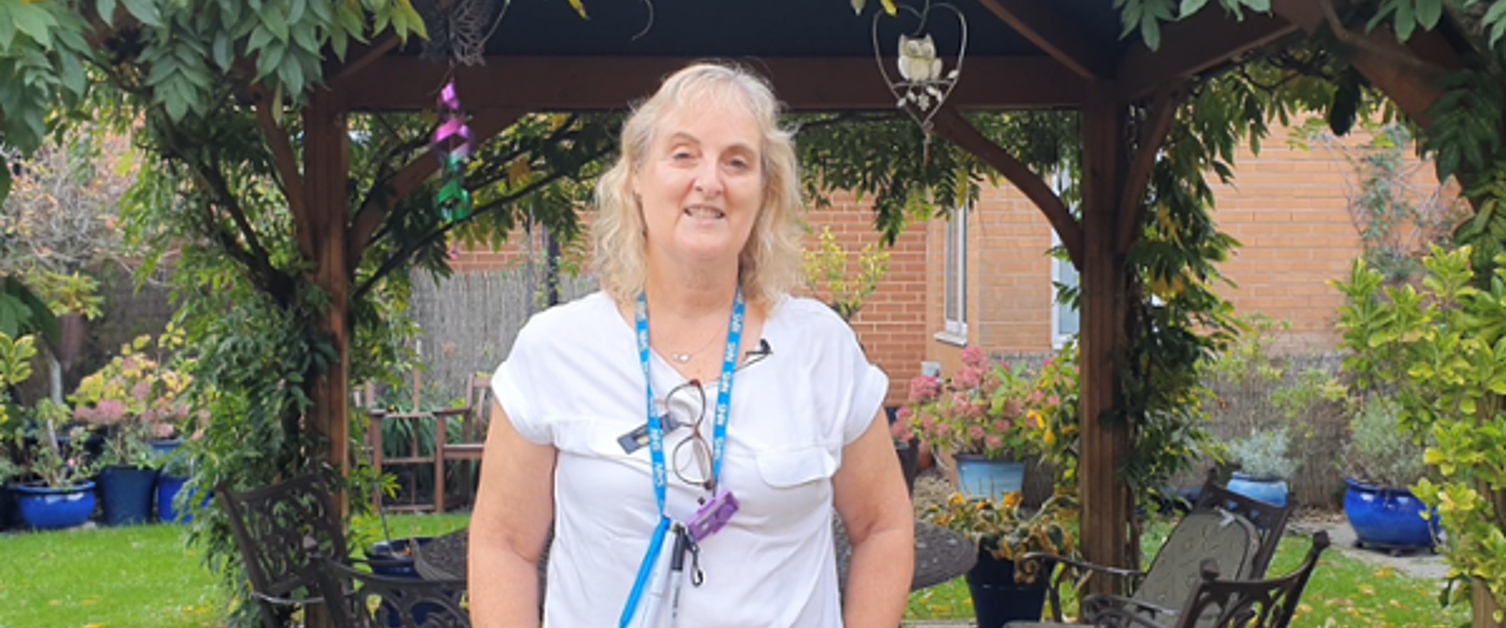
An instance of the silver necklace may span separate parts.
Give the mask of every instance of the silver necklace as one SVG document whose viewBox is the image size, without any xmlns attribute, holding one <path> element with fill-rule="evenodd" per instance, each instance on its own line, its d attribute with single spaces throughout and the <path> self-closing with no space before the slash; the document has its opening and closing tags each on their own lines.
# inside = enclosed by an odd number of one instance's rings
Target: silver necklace
<svg viewBox="0 0 1506 628">
<path fill-rule="evenodd" d="M 669 356 L 673 361 L 679 364 L 684 364 L 689 362 L 694 356 L 710 346 L 717 336 L 714 332 L 709 339 L 700 347 L 690 352 L 678 352 L 670 351 Z"/>
</svg>

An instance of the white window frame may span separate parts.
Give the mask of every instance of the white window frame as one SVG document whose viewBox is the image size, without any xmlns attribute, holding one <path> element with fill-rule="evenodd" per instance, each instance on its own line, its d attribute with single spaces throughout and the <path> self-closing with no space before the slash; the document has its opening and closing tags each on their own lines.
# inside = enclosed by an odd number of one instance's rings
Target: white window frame
<svg viewBox="0 0 1506 628">
<path fill-rule="evenodd" d="M 943 306 L 944 329 L 936 338 L 956 344 L 967 344 L 968 333 L 968 207 L 964 206 L 951 211 L 946 225 Z"/>
<path fill-rule="evenodd" d="M 1056 284 L 1061 283 L 1069 274 L 1080 289 L 1080 277 L 1070 261 L 1059 259 L 1053 256 L 1051 260 L 1050 284 L 1051 288 L 1049 292 L 1050 306 L 1051 340 L 1053 349 L 1060 349 L 1078 335 L 1074 333 L 1064 333 L 1061 328 L 1062 317 L 1068 314 L 1067 306 L 1056 300 Z M 1067 172 L 1064 168 L 1052 174 L 1049 178 L 1054 192 L 1059 196 L 1063 196 L 1069 184 Z M 1061 240 L 1055 229 L 1050 227 L 1053 248 L 1061 245 Z M 1076 314 L 1078 318 L 1078 329 L 1081 330 L 1081 318 L 1080 311 L 1072 310 L 1070 314 Z"/>
</svg>

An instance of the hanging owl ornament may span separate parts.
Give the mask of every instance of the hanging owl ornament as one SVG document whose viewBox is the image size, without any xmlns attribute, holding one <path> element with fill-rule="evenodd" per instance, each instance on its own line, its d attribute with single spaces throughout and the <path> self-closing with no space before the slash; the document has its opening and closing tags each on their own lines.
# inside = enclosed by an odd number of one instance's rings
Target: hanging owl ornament
<svg viewBox="0 0 1506 628">
<path fill-rule="evenodd" d="M 896 98 L 896 106 L 907 113 L 919 123 L 929 139 L 932 118 L 949 97 L 959 79 L 967 44 L 967 24 L 962 12 L 949 3 L 928 3 L 920 10 L 901 4 L 898 9 L 919 19 L 919 26 L 910 34 L 900 34 L 895 59 L 899 80 L 894 80 L 890 74 L 880 45 L 879 22 L 889 15 L 882 11 L 876 12 L 872 28 L 874 52 L 882 77 Z M 959 24 L 960 42 L 954 65 L 948 70 L 946 61 L 938 54 L 934 37 L 926 28 L 929 18 L 944 11 L 949 11 L 956 16 Z"/>
<path fill-rule="evenodd" d="M 433 148 L 440 161 L 442 184 L 436 196 L 436 201 L 441 217 L 447 221 L 461 220 L 470 215 L 472 207 L 472 198 L 464 186 L 465 160 L 470 150 L 470 131 L 465 123 L 465 116 L 461 109 L 453 78 L 441 90 L 438 102 L 441 121 L 434 133 Z"/>
</svg>

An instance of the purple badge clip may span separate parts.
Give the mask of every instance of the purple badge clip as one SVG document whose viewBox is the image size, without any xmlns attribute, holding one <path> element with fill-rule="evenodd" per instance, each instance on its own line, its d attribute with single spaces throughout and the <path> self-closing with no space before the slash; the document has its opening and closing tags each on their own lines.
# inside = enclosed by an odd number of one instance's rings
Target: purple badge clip
<svg viewBox="0 0 1506 628">
<path fill-rule="evenodd" d="M 721 491 L 700 507 L 692 518 L 687 524 L 687 530 L 691 538 L 697 543 L 721 530 L 737 511 L 739 507 L 738 501 L 730 491 Z"/>
</svg>

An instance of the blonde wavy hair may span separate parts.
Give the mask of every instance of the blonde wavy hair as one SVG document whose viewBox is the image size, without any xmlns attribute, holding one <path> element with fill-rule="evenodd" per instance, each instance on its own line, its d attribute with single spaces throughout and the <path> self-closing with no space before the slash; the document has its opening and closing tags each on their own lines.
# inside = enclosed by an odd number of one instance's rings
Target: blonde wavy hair
<svg viewBox="0 0 1506 628">
<path fill-rule="evenodd" d="M 645 162 L 659 124 L 668 114 L 704 99 L 735 100 L 749 109 L 762 133 L 763 205 L 739 258 L 739 283 L 749 304 L 771 307 L 801 280 L 801 245 L 800 216 L 803 206 L 792 132 L 778 126 L 781 108 L 768 82 L 744 68 L 724 63 L 697 63 L 671 74 L 652 97 L 636 106 L 621 130 L 620 154 L 614 165 L 599 177 L 595 191 L 596 217 L 591 226 L 596 276 L 603 290 L 620 303 L 630 302 L 643 289 L 646 277 L 645 230 L 640 207 L 631 190 L 632 177 Z"/>
</svg>

